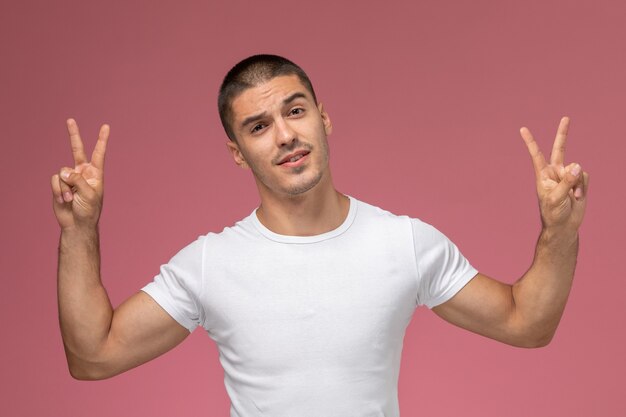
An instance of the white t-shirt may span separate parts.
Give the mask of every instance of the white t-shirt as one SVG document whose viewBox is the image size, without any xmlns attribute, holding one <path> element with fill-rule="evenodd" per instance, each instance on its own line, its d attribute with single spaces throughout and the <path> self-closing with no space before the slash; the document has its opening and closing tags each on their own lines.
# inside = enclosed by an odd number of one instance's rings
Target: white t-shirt
<svg viewBox="0 0 626 417">
<path fill-rule="evenodd" d="M 417 305 L 435 306 L 451 298 L 477 273 L 451 241 L 433 227 L 418 220 L 393 214 L 350 197 L 350 208 L 346 220 L 336 229 L 317 236 L 287 236 L 274 233 L 261 224 L 255 212 L 219 234 L 209 233 L 183 249 L 161 268 L 159 275 L 143 289 L 176 320 L 191 331 L 200 324 L 217 344 L 225 374 L 225 386 L 231 401 L 231 417 L 398 417 L 397 385 L 403 337 Z"/>
</svg>

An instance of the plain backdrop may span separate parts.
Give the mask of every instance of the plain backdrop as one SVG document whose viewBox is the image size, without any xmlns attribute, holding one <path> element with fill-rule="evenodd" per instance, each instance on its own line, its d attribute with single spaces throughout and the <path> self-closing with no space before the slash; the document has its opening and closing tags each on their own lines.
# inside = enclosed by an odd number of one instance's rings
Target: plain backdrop
<svg viewBox="0 0 626 417">
<path fill-rule="evenodd" d="M 1 79 L 1 278 L 0 416 L 227 416 L 229 406 L 215 344 L 199 328 L 182 345 L 151 363 L 101 383 L 74 381 L 67 370 L 58 326 L 55 285 L 58 226 L 51 210 L 50 176 L 72 162 L 65 126 L 66 117 L 76 118 L 90 153 L 101 123 L 110 123 L 111 133 L 106 163 L 105 206 L 101 221 L 102 277 L 115 306 L 150 281 L 163 263 L 199 235 L 220 230 L 249 214 L 259 202 L 250 172 L 236 168 L 228 155 L 216 108 L 217 89 L 228 68 L 252 53 L 276 53 L 292 59 L 307 71 L 335 126 L 330 139 L 332 169 L 338 190 L 396 213 L 422 218 L 447 234 L 480 271 L 512 284 L 529 267 L 540 228 L 532 166 L 518 129 L 527 125 L 548 154 L 561 115 L 572 117 L 566 162 L 578 161 L 591 176 L 587 215 L 581 233 L 580 255 L 572 293 L 556 337 L 548 347 L 534 351 L 510 347 L 450 326 L 424 307 L 417 310 L 405 337 L 399 389 L 402 416 L 625 416 L 625 337 L 624 220 L 624 131 L 626 80 L 626 8 L 622 1 L 265 1 L 2 1 L 0 5 Z"/>
</svg>

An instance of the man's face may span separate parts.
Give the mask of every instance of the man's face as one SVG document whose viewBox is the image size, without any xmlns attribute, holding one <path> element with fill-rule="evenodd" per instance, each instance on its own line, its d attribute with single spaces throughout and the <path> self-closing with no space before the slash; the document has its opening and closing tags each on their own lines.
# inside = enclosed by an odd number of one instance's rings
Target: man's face
<svg viewBox="0 0 626 417">
<path fill-rule="evenodd" d="M 331 133 L 332 127 L 330 120 L 320 104 L 316 105 L 312 96 L 296 75 L 276 77 L 264 83 L 246 90 L 232 101 L 232 129 L 238 141 L 227 143 L 235 161 L 238 165 L 252 169 L 261 196 L 269 194 L 288 196 L 299 195 L 311 189 L 325 179 L 329 179 L 327 135 Z"/>
</svg>

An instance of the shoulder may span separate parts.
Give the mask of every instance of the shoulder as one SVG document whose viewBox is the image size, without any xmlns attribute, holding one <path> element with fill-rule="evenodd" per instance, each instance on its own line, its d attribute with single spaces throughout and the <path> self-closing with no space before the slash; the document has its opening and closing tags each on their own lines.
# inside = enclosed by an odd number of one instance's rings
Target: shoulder
<svg viewBox="0 0 626 417">
<path fill-rule="evenodd" d="M 243 240 L 247 240 L 255 234 L 254 227 L 249 216 L 232 225 L 224 228 L 221 232 L 206 232 L 184 246 L 174 255 L 170 262 L 176 262 L 182 264 L 201 266 L 201 261 L 207 251 L 212 252 L 219 248 L 234 245 Z"/>
<path fill-rule="evenodd" d="M 253 219 L 254 212 L 230 226 L 224 227 L 221 232 L 210 232 L 200 237 L 205 241 L 204 248 L 206 251 L 213 252 L 223 250 L 229 250 L 234 247 L 239 247 L 242 245 L 246 245 L 259 239 L 260 235 Z"/>
<path fill-rule="evenodd" d="M 446 236 L 434 226 L 424 221 L 419 218 L 403 214 L 397 214 L 371 204 L 355 199 L 358 206 L 358 222 L 362 225 L 380 230 L 387 234 L 399 231 L 410 234 L 413 240 L 416 248 L 422 248 L 426 249 L 438 244 L 442 244 L 448 240 Z"/>
<path fill-rule="evenodd" d="M 381 227 L 398 227 L 406 229 L 410 229 L 413 224 L 417 227 L 426 226 L 430 226 L 418 219 L 404 214 L 397 214 L 377 206 L 353 198 L 357 205 L 358 209 L 358 218 L 360 222 L 372 225 L 378 225 Z"/>
<path fill-rule="evenodd" d="M 409 218 L 405 215 L 399 215 L 391 212 L 380 207 L 374 205 L 357 199 L 353 197 L 350 198 L 356 203 L 359 218 L 369 221 L 396 222 L 402 222 L 407 220 Z"/>
</svg>

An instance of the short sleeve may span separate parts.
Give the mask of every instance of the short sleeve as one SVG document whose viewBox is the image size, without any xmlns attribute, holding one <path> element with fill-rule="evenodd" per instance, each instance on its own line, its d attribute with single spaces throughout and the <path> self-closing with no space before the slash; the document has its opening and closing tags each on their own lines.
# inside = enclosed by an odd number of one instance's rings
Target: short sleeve
<svg viewBox="0 0 626 417">
<path fill-rule="evenodd" d="M 153 281 L 141 289 L 149 295 L 169 314 L 180 324 L 192 332 L 203 320 L 203 312 L 200 306 L 199 299 L 202 288 L 204 237 L 201 237 L 181 250 L 167 264 L 160 266 L 160 273 L 154 277 Z"/>
<path fill-rule="evenodd" d="M 454 243 L 448 239 L 445 235 L 432 226 L 417 219 L 411 219 L 417 268 L 419 278 L 417 300 L 419 305 L 426 305 L 429 309 L 443 303 L 451 298 L 469 282 L 478 272 L 461 253 Z"/>
</svg>

